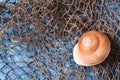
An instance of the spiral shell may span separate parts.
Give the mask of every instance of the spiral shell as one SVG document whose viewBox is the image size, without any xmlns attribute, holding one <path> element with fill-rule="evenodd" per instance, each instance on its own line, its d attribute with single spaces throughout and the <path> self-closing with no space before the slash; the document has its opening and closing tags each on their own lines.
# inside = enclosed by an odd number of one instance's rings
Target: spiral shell
<svg viewBox="0 0 120 80">
<path fill-rule="evenodd" d="M 111 47 L 109 38 L 103 33 L 98 31 L 91 31 L 84 33 L 81 37 L 78 42 L 75 46 L 73 52 L 73 57 L 75 62 L 80 65 L 87 66 L 91 66 L 96 65 L 102 62 L 106 59 L 109 54 L 110 50 Z"/>
</svg>

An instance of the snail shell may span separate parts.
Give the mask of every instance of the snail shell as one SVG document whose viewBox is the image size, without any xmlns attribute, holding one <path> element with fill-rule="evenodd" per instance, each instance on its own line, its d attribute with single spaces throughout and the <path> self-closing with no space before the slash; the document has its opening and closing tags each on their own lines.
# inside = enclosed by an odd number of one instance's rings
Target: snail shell
<svg viewBox="0 0 120 80">
<path fill-rule="evenodd" d="M 90 31 L 85 33 L 81 36 L 81 37 L 78 42 L 75 46 L 73 52 L 73 57 L 75 62 L 80 65 L 87 66 L 91 66 L 96 65 L 102 62 L 106 59 L 109 54 L 111 46 L 110 45 L 110 41 L 108 37 L 103 33 L 98 31 Z"/>
</svg>

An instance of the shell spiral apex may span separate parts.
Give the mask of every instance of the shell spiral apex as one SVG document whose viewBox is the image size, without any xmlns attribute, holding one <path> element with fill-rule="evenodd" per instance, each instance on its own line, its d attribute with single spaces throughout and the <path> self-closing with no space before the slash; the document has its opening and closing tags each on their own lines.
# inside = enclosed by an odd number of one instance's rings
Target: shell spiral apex
<svg viewBox="0 0 120 80">
<path fill-rule="evenodd" d="M 98 31 L 91 31 L 84 33 L 80 38 L 78 42 L 75 46 L 73 52 L 73 56 L 76 63 L 80 65 L 87 66 L 91 66 L 96 65 L 102 62 L 106 59 L 109 54 L 110 50 L 111 47 L 109 38 L 103 33 Z"/>
</svg>

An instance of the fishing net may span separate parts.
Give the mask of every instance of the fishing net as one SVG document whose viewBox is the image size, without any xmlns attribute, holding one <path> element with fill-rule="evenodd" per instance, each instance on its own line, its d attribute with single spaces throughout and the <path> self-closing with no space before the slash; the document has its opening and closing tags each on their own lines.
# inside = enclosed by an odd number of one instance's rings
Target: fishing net
<svg viewBox="0 0 120 80">
<path fill-rule="evenodd" d="M 120 0 L 7 0 L 0 0 L 0 45 L 0 80 L 119 80 L 120 78 Z M 98 65 L 90 67 L 86 67 L 77 65 L 74 61 L 72 54 L 73 49 L 79 38 L 83 33 L 91 30 L 95 30 L 103 32 L 110 38 L 111 44 L 111 50 L 110 54 L 106 60 L 102 63 Z"/>
</svg>

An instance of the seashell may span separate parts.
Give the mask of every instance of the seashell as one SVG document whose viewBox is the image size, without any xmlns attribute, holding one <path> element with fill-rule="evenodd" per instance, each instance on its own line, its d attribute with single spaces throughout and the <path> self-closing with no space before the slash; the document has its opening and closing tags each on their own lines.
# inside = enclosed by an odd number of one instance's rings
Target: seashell
<svg viewBox="0 0 120 80">
<path fill-rule="evenodd" d="M 73 50 L 73 56 L 74 60 L 78 65 L 87 66 L 91 66 L 99 64 L 105 60 L 109 54 L 111 47 L 109 38 L 103 33 L 98 31 L 89 31 L 85 33 L 84 33 L 78 41 L 78 42 L 75 46 Z"/>
</svg>

